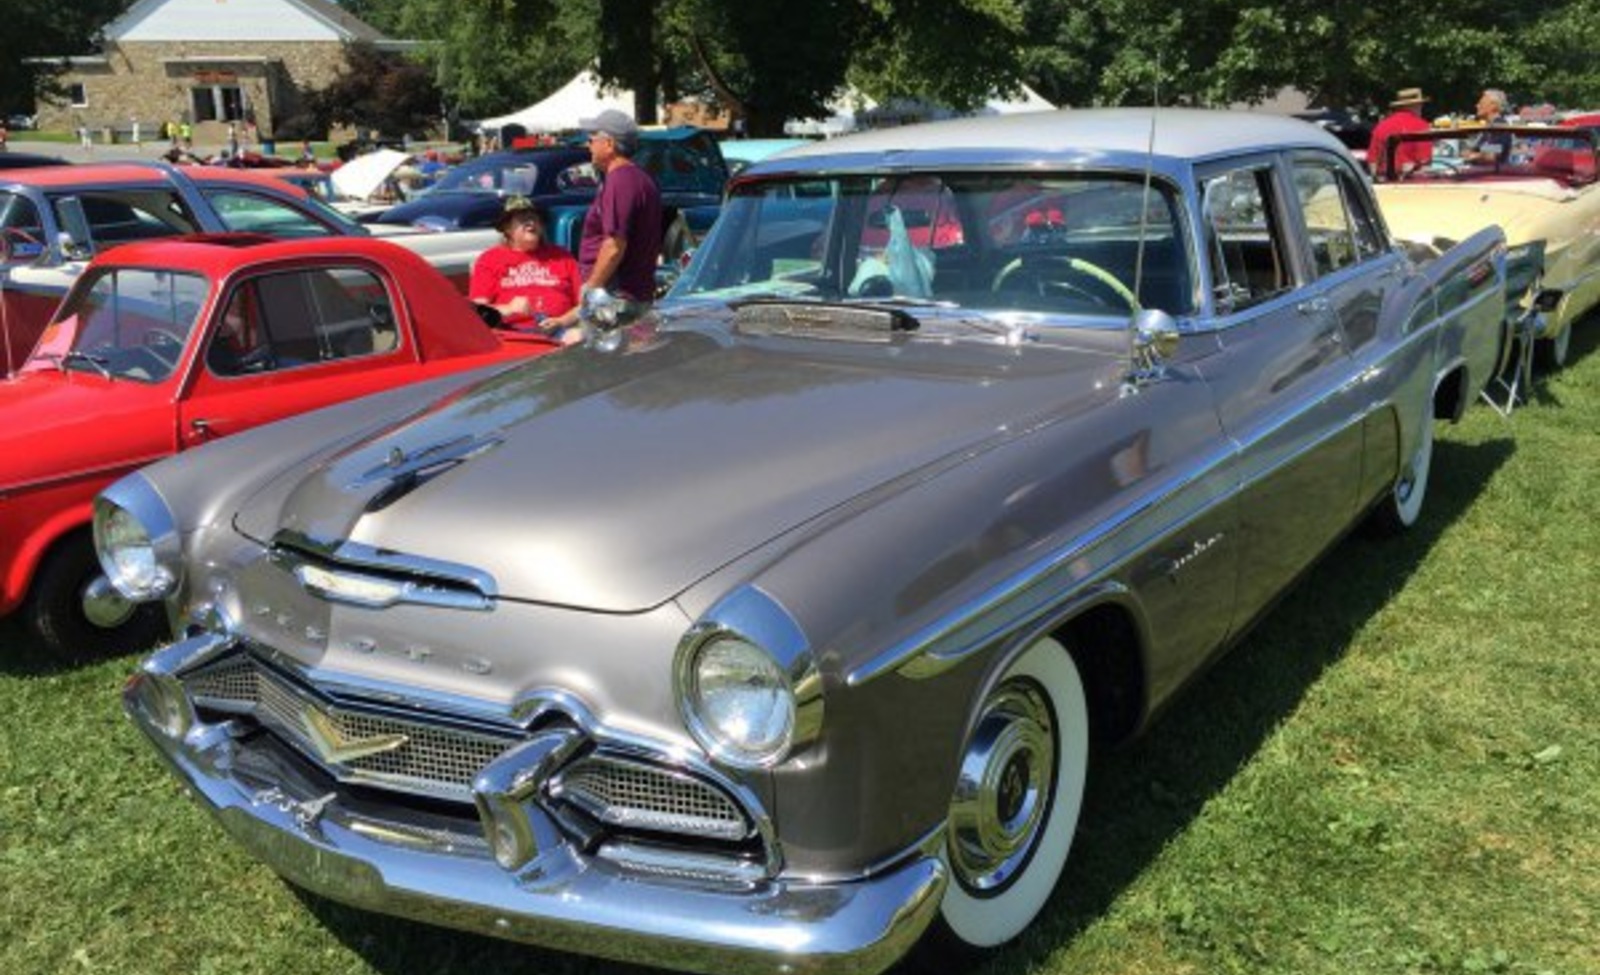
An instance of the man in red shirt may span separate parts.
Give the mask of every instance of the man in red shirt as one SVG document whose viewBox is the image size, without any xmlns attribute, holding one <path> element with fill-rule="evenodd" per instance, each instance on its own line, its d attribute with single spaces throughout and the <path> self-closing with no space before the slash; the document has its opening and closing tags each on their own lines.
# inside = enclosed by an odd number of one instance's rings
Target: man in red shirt
<svg viewBox="0 0 1600 975">
<path fill-rule="evenodd" d="M 1420 106 L 1427 100 L 1418 87 L 1399 90 L 1390 108 L 1395 109 L 1374 127 L 1367 154 L 1367 164 L 1376 179 L 1382 181 L 1402 178 L 1414 169 L 1428 164 L 1432 158 L 1432 146 L 1425 142 L 1396 142 L 1391 157 L 1388 144 L 1392 137 L 1405 133 L 1425 131 L 1431 127 L 1419 114 Z"/>
</svg>

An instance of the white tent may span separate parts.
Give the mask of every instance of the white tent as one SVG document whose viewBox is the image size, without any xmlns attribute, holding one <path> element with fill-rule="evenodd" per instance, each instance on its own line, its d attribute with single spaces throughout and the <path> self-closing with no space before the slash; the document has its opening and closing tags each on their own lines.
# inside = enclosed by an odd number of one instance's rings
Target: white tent
<svg viewBox="0 0 1600 975">
<path fill-rule="evenodd" d="M 555 92 L 536 104 L 506 115 L 478 121 L 480 130 L 497 130 L 513 124 L 522 126 L 529 133 L 555 132 L 579 127 L 580 120 L 591 118 L 608 109 L 619 110 L 632 117 L 634 113 L 634 99 L 631 91 L 611 92 L 603 90 L 599 78 L 591 71 L 585 70 Z"/>
</svg>

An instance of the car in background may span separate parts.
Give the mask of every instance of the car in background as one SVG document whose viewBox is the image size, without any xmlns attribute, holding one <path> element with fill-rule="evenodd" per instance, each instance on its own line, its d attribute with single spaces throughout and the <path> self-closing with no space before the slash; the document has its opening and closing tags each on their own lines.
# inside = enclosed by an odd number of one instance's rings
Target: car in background
<svg viewBox="0 0 1600 975">
<path fill-rule="evenodd" d="M 68 161 L 60 157 L 28 152 L 20 152 L 8 150 L 0 153 L 0 169 L 19 169 L 43 166 L 50 166 L 67 165 Z"/>
<path fill-rule="evenodd" d="M 438 230 L 492 227 L 509 195 L 529 196 L 544 213 L 549 240 L 577 254 L 584 216 L 599 187 L 587 148 L 577 143 L 494 152 L 454 167 L 420 197 L 363 219 L 365 223 L 408 224 Z M 650 172 L 661 191 L 664 214 L 663 261 L 673 265 L 700 240 L 715 220 L 729 172 L 714 137 L 694 126 L 643 130 L 634 162 Z"/>
<path fill-rule="evenodd" d="M 1093 742 L 1110 746 L 1135 734 L 1357 522 L 1415 525 L 1427 500 L 1436 420 L 1459 418 L 1491 374 L 1503 327 L 1503 235 L 1488 228 L 1423 266 L 1392 244 L 1360 167 L 1327 132 L 1280 116 L 1149 109 L 1040 112 L 889 129 L 801 147 L 735 178 L 720 219 L 664 304 L 569 351 L 417 399 L 360 402 L 253 431 L 130 474 L 95 502 L 101 564 L 123 596 L 164 601 L 178 638 L 149 657 L 123 691 L 127 713 L 228 835 L 300 887 L 360 907 L 606 957 L 708 972 L 881 972 L 927 934 L 945 957 L 1016 938 L 1045 907 L 1069 857 Z"/>
<path fill-rule="evenodd" d="M 727 164 L 730 176 L 736 176 L 750 166 L 782 151 L 807 144 L 809 140 L 797 138 L 760 138 L 756 139 L 731 139 L 722 141 L 719 145 Z"/>
<path fill-rule="evenodd" d="M 117 162 L 0 172 L 0 375 L 8 375 L 23 362 L 58 305 L 90 259 L 122 244 L 200 232 L 249 232 L 287 239 L 370 235 L 367 229 L 302 188 L 268 173 L 211 166 L 174 166 L 157 162 Z M 465 291 L 472 261 L 482 249 L 482 241 L 416 233 L 391 237 L 398 243 L 416 250 Z"/>
<path fill-rule="evenodd" d="M 557 346 L 542 337 L 490 330 L 462 295 L 422 258 L 393 244 L 370 238 L 320 238 L 278 243 L 257 235 L 224 235 L 132 244 L 109 251 L 88 265 L 20 372 L 0 390 L 0 597 L 0 616 L 17 610 L 46 647 L 73 658 L 150 640 L 161 622 L 159 614 L 139 613 L 103 585 L 87 532 L 92 498 L 99 489 L 142 464 L 273 420 L 367 394 L 550 351 Z"/>
<path fill-rule="evenodd" d="M 15 131 L 23 131 L 35 129 L 37 122 L 37 116 L 23 113 L 14 113 L 6 116 L 6 128 Z"/>
<path fill-rule="evenodd" d="M 1580 127 L 1494 125 L 1460 129 L 1437 129 L 1398 136 L 1386 151 L 1403 144 L 1424 143 L 1432 149 L 1432 162 L 1393 180 L 1377 184 L 1377 194 L 1387 223 L 1395 236 L 1415 247 L 1440 253 L 1484 226 L 1496 225 L 1504 229 L 1513 264 L 1532 263 L 1537 271 L 1511 275 L 1529 282 L 1524 304 L 1537 300 L 1549 310 L 1533 319 L 1533 339 L 1538 358 L 1547 366 L 1558 367 L 1568 359 L 1572 326 L 1600 302 L 1600 172 L 1595 131 Z M 1473 154 L 1478 145 L 1503 148 L 1492 162 Z"/>
</svg>

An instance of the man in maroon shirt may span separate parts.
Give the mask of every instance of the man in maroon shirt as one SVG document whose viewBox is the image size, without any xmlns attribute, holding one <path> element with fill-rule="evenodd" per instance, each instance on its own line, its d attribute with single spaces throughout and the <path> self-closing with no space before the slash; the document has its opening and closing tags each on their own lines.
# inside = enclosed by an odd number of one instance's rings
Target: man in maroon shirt
<svg viewBox="0 0 1600 975">
<path fill-rule="evenodd" d="M 1403 177 L 1411 171 L 1430 162 L 1432 157 L 1432 145 L 1426 142 L 1400 142 L 1395 145 L 1392 160 L 1389 155 L 1387 144 L 1391 137 L 1401 134 L 1428 130 L 1430 126 L 1419 114 L 1420 106 L 1427 100 L 1419 88 L 1400 89 L 1390 107 L 1395 110 L 1377 123 L 1373 130 L 1367 154 L 1367 164 L 1376 180 L 1390 180 Z"/>
<path fill-rule="evenodd" d="M 589 146 L 594 167 L 603 175 L 600 191 L 585 217 L 577 260 L 583 277 L 583 291 L 601 287 L 626 300 L 625 314 L 636 315 L 652 302 L 662 237 L 662 210 L 659 190 L 651 176 L 631 160 L 639 144 L 638 128 L 633 119 L 621 111 L 609 110 L 580 124 L 590 133 Z"/>
</svg>

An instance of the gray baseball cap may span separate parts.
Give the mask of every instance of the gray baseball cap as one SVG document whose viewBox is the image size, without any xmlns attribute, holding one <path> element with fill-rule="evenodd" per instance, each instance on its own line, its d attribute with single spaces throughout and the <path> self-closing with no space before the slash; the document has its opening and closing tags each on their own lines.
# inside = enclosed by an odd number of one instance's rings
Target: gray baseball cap
<svg viewBox="0 0 1600 975">
<path fill-rule="evenodd" d="M 638 143 L 639 129 L 633 118 L 626 113 L 616 109 L 607 109 L 595 117 L 580 120 L 580 127 L 591 133 L 605 134 L 610 137 L 617 143 L 618 149 L 626 155 L 631 153 Z"/>
</svg>

